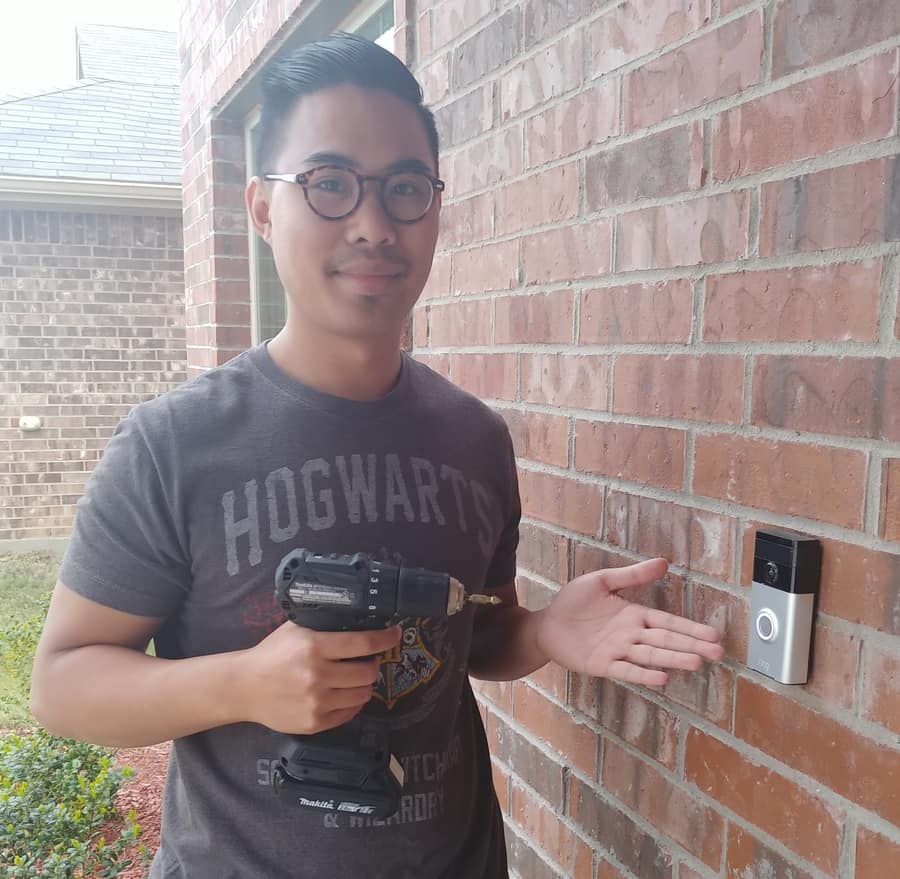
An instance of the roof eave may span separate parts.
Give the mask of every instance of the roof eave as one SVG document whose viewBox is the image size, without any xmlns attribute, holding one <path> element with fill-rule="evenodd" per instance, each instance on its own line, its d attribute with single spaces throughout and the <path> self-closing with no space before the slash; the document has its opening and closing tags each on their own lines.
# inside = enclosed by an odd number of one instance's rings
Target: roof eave
<svg viewBox="0 0 900 879">
<path fill-rule="evenodd" d="M 44 208 L 79 206 L 82 210 L 93 208 L 111 208 L 131 212 L 140 211 L 178 215 L 182 213 L 182 186 L 169 184 L 41 177 L 9 176 L 0 175 L 0 202 L 33 207 L 39 205 Z"/>
</svg>

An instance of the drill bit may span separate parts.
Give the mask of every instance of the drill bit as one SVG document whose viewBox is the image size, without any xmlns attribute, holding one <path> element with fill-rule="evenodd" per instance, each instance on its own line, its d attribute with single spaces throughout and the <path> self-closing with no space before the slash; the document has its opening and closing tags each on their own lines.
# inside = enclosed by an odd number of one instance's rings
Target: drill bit
<svg viewBox="0 0 900 879">
<path fill-rule="evenodd" d="M 466 603 L 478 605 L 497 605 L 502 603 L 502 599 L 495 595 L 491 595 L 472 593 L 467 593 L 464 586 L 454 578 L 450 577 L 449 581 L 447 614 L 452 615 L 460 611 Z"/>
<path fill-rule="evenodd" d="M 502 599 L 495 595 L 479 594 L 466 594 L 466 600 L 467 602 L 478 605 L 498 605 L 502 603 Z"/>
</svg>

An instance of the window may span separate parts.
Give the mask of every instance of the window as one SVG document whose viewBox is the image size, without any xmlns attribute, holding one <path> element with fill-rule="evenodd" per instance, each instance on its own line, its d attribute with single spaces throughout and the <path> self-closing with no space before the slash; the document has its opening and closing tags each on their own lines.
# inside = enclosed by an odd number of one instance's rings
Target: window
<svg viewBox="0 0 900 879">
<path fill-rule="evenodd" d="M 278 275 L 272 253 L 268 245 L 251 228 L 250 238 L 251 335 L 254 344 L 273 337 L 280 331 L 284 324 L 286 316 L 285 294 Z M 393 2 L 380 2 L 362 4 L 354 13 L 334 29 L 357 33 L 392 51 L 394 47 L 394 13 Z M 258 106 L 247 115 L 245 123 L 245 154 L 248 177 L 256 172 L 256 158 L 258 154 L 258 126 L 260 111 Z"/>
</svg>

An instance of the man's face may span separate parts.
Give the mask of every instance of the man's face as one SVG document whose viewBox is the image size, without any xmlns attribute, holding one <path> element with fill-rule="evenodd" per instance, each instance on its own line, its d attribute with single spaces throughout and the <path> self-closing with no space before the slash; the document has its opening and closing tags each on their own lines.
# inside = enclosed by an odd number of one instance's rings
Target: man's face
<svg viewBox="0 0 900 879">
<path fill-rule="evenodd" d="M 317 328 L 322 334 L 364 338 L 399 334 L 429 275 L 438 232 L 440 193 L 435 193 L 434 203 L 422 219 L 412 224 L 398 223 L 387 215 L 378 197 L 378 183 L 365 182 L 361 203 L 349 216 L 336 220 L 325 220 L 310 208 L 301 185 L 281 181 L 254 182 L 248 188 L 248 199 L 255 227 L 270 245 L 289 303 L 289 323 Z M 287 118 L 279 150 L 265 172 L 294 174 L 324 165 L 342 165 L 365 175 L 382 175 L 414 163 L 434 175 L 436 171 L 424 124 L 415 108 L 392 94 L 344 84 L 302 97 Z"/>
</svg>

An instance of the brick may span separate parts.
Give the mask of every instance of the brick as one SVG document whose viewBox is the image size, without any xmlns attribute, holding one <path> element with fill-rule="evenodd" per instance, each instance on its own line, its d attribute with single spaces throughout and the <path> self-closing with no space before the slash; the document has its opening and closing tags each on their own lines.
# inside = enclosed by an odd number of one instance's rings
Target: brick
<svg viewBox="0 0 900 879">
<path fill-rule="evenodd" d="M 630 204 L 644 198 L 661 198 L 697 189 L 702 185 L 703 157 L 703 130 L 700 122 L 677 127 L 588 156 L 585 161 L 585 198 L 588 211 L 597 211 L 608 207 Z"/>
<path fill-rule="evenodd" d="M 813 777 L 838 794 L 896 824 L 900 822 L 900 801 L 896 794 L 900 783 L 900 750 L 871 741 L 857 731 L 844 726 L 830 717 L 746 679 L 738 679 L 734 732 L 739 738 L 792 767 Z M 841 760 L 834 760 L 835 753 L 843 755 Z"/>
<path fill-rule="evenodd" d="M 589 70 L 592 77 L 607 73 L 669 44 L 680 40 L 696 30 L 710 19 L 710 0 L 628 0 L 594 21 L 588 28 L 589 50 Z"/>
<path fill-rule="evenodd" d="M 435 355 L 420 351 L 415 351 L 415 359 L 421 362 L 433 370 L 449 379 L 450 365 L 450 358 L 448 354 Z"/>
<path fill-rule="evenodd" d="M 450 54 L 445 54 L 439 56 L 427 64 L 421 66 L 417 71 L 416 75 L 422 87 L 426 105 L 431 105 L 439 102 L 448 94 L 450 87 Z"/>
<path fill-rule="evenodd" d="M 625 76 L 625 98 L 626 130 L 632 131 L 649 126 L 694 108 L 737 93 L 760 81 L 763 50 L 763 25 L 761 11 L 754 11 L 646 64 Z"/>
<path fill-rule="evenodd" d="M 619 862 L 641 879 L 672 879 L 672 853 L 657 841 L 654 835 L 647 833 L 630 818 L 614 806 L 602 799 L 601 791 L 587 785 L 574 776 L 569 776 L 569 793 L 570 815 L 575 824 L 605 849 L 610 850 Z"/>
<path fill-rule="evenodd" d="M 684 432 L 673 429 L 605 422 L 576 421 L 575 467 L 583 472 L 672 489 L 681 489 L 684 484 Z"/>
<path fill-rule="evenodd" d="M 684 614 L 684 598 L 685 584 L 683 578 L 669 572 L 662 579 L 643 586 L 621 590 L 618 594 L 625 599 L 645 606 L 680 615 Z M 632 564 L 635 560 L 616 553 L 580 542 L 576 542 L 575 547 L 573 575 L 577 577 L 584 573 Z"/>
<path fill-rule="evenodd" d="M 840 541 L 820 538 L 822 545 L 822 564 L 818 610 L 822 613 L 892 634 L 900 634 L 900 554 L 882 551 Z M 751 582 L 755 532 L 759 528 L 766 529 L 765 523 L 750 522 L 746 525 L 743 544 L 743 568 L 740 582 L 747 587 Z"/>
<path fill-rule="evenodd" d="M 804 82 L 740 105 L 721 114 L 713 121 L 713 174 L 716 180 L 727 180 L 830 151 L 887 137 L 893 132 L 896 116 L 896 90 L 891 89 L 896 79 L 896 53 L 892 52 Z"/>
<path fill-rule="evenodd" d="M 516 388 L 516 362 L 515 355 L 509 354 L 470 354 L 450 355 L 451 380 L 479 397 L 511 400 L 515 398 Z"/>
<path fill-rule="evenodd" d="M 542 0 L 527 0 L 525 5 L 524 32 L 526 49 L 547 38 L 555 35 L 573 24 L 589 17 L 604 4 L 604 0 Z"/>
<path fill-rule="evenodd" d="M 512 818 L 525 832 L 529 837 L 539 843 L 542 851 L 548 854 L 553 861 L 561 867 L 565 875 L 574 879 L 591 879 L 592 869 L 592 852 L 584 842 L 558 820 L 558 816 L 537 800 L 523 788 L 514 784 L 512 788 L 511 807 L 510 813 Z"/>
<path fill-rule="evenodd" d="M 689 281 L 680 279 L 654 284 L 637 284 L 584 291 L 582 298 L 579 343 L 586 344 L 688 343 L 690 337 L 693 308 L 693 291 Z"/>
<path fill-rule="evenodd" d="M 893 401 L 900 401 L 900 358 L 800 357 L 775 355 L 757 357 L 754 369 L 752 423 L 798 431 L 891 440 L 900 439 L 900 412 Z"/>
<path fill-rule="evenodd" d="M 501 811 L 505 814 L 509 814 L 510 804 L 510 778 L 497 763 L 495 760 L 492 760 L 491 767 L 492 781 Z"/>
<path fill-rule="evenodd" d="M 451 256 L 447 253 L 437 253 L 434 257 L 430 274 L 420 299 L 448 296 L 450 289 Z"/>
<path fill-rule="evenodd" d="M 514 875 L 531 879 L 558 879 L 559 873 L 540 856 L 535 851 L 525 840 L 514 832 L 510 832 L 513 826 L 507 824 L 507 842 L 508 865 Z"/>
<path fill-rule="evenodd" d="M 834 264 L 823 267 L 803 267 L 707 276 L 704 312 L 703 339 L 709 342 L 742 341 L 873 341 L 877 338 L 882 260 L 871 260 L 865 262 Z"/>
<path fill-rule="evenodd" d="M 549 662 L 529 675 L 528 680 L 540 691 L 546 694 L 556 701 L 565 703 L 568 689 L 568 670 L 552 662 Z"/>
<path fill-rule="evenodd" d="M 809 680 L 805 687 L 807 691 L 833 705 L 852 710 L 855 703 L 856 689 L 856 680 L 859 662 L 860 637 L 817 624 L 814 628 Z"/>
<path fill-rule="evenodd" d="M 730 727 L 734 695 L 734 674 L 729 668 L 719 664 L 708 665 L 700 672 L 667 671 L 668 681 L 662 689 L 664 697 L 671 700 L 724 729 Z"/>
<path fill-rule="evenodd" d="M 643 697 L 640 693 L 629 689 L 612 680 L 572 674 L 570 703 L 574 709 L 588 716 L 623 740 L 671 770 L 675 767 L 679 722 L 675 714 Z"/>
<path fill-rule="evenodd" d="M 625 355 L 614 358 L 613 413 L 736 424 L 741 423 L 743 411 L 743 357 L 720 355 Z"/>
<path fill-rule="evenodd" d="M 433 37 L 437 45 L 448 43 L 452 39 L 484 19 L 492 10 L 492 0 L 442 0 L 442 2 L 431 4 L 432 23 L 431 28 Z"/>
<path fill-rule="evenodd" d="M 497 724 L 496 739 L 491 748 L 493 756 L 503 761 L 515 775 L 526 780 L 530 786 L 559 811 L 563 811 L 565 788 L 565 768 L 563 764 L 555 760 L 545 751 L 531 743 L 503 722 Z"/>
<path fill-rule="evenodd" d="M 566 583 L 567 579 L 568 540 L 541 527 L 525 522 L 520 527 L 520 544 L 518 552 L 518 562 L 521 570 L 532 572 L 560 584 Z"/>
<path fill-rule="evenodd" d="M 760 877 L 769 876 L 781 879 L 814 879 L 810 873 L 790 861 L 732 822 L 729 829 L 726 863 L 726 879 L 745 879 L 756 876 Z"/>
<path fill-rule="evenodd" d="M 574 295 L 568 289 L 545 294 L 520 295 L 495 299 L 495 344 L 526 343 L 571 343 L 574 333 Z"/>
<path fill-rule="evenodd" d="M 827 4 L 811 4 L 806 0 L 780 0 L 776 3 L 773 48 L 773 73 L 775 77 L 866 47 L 895 36 L 900 30 L 900 10 L 894 0 L 858 0 L 846 9 L 839 5 Z"/>
<path fill-rule="evenodd" d="M 830 447 L 725 435 L 697 435 L 695 445 L 694 492 L 702 496 L 719 498 L 744 505 L 829 522 L 851 528 L 861 528 L 863 523 L 866 462 L 863 452 Z M 821 479 L 824 473 L 830 474 L 828 480 Z"/>
<path fill-rule="evenodd" d="M 521 354 L 520 359 L 521 398 L 525 401 L 564 408 L 589 409 L 600 411 L 607 409 L 607 377 L 609 366 L 609 358 L 601 355 L 529 354 Z"/>
<path fill-rule="evenodd" d="M 471 682 L 475 693 L 481 701 L 486 700 L 507 714 L 511 713 L 512 707 L 512 682 L 504 681 L 486 681 L 473 678 Z"/>
<path fill-rule="evenodd" d="M 603 506 L 603 492 L 601 487 L 593 484 L 580 483 L 564 477 L 524 469 L 520 474 L 520 491 L 523 511 L 525 515 L 591 536 L 599 535 Z"/>
<path fill-rule="evenodd" d="M 900 844 L 865 826 L 860 826 L 857 830 L 855 879 L 883 879 L 888 876 L 895 875 L 900 875 Z"/>
<path fill-rule="evenodd" d="M 603 275 L 611 269 L 611 227 L 609 221 L 595 221 L 546 231 L 528 236 L 523 241 L 523 262 L 526 284 L 544 284 L 576 280 Z"/>
<path fill-rule="evenodd" d="M 528 118 L 526 122 L 527 167 L 534 167 L 572 154 L 601 143 L 619 133 L 619 93 L 618 82 L 614 80 L 605 80 L 591 88 L 553 105 L 544 111 Z"/>
<path fill-rule="evenodd" d="M 719 514 L 700 510 L 687 506 L 618 491 L 611 490 L 608 497 L 605 520 L 604 541 L 647 557 L 663 556 L 672 564 L 724 580 L 730 578 L 733 564 L 733 548 L 736 532 L 735 520 Z"/>
<path fill-rule="evenodd" d="M 721 642 L 727 656 L 741 664 L 746 664 L 748 641 L 749 602 L 746 597 L 707 585 L 695 582 L 690 584 L 691 592 L 691 619 L 712 626 L 723 635 Z"/>
<path fill-rule="evenodd" d="M 879 521 L 879 532 L 884 539 L 893 541 L 900 542 L 900 458 L 892 458 L 883 461 L 882 478 L 882 488 Z M 892 407 L 892 414 L 896 416 L 896 407 Z"/>
<path fill-rule="evenodd" d="M 560 754 L 578 770 L 593 777 L 598 771 L 598 746 L 596 734 L 586 726 L 577 722 L 565 711 L 552 703 L 523 682 L 515 682 L 513 698 L 513 717 L 522 723 L 536 736 L 545 741 L 552 750 Z"/>
<path fill-rule="evenodd" d="M 491 187 L 505 179 L 519 176 L 523 169 L 523 131 L 521 125 L 511 126 L 484 139 L 468 144 L 461 149 L 442 158 L 443 173 L 450 193 L 456 198 L 475 190 Z"/>
<path fill-rule="evenodd" d="M 722 817 L 669 780 L 648 763 L 607 740 L 604 744 L 602 779 L 605 791 L 639 814 L 657 829 L 714 869 L 718 868 L 723 850 L 724 824 Z"/>
<path fill-rule="evenodd" d="M 445 150 L 471 139 L 489 130 L 493 121 L 493 87 L 489 84 L 468 92 L 464 95 L 435 110 L 435 119 L 441 145 Z"/>
<path fill-rule="evenodd" d="M 492 304 L 490 300 L 479 300 L 469 301 L 462 300 L 446 305 L 433 304 L 429 308 L 430 342 L 433 347 L 441 347 L 475 345 L 487 345 L 491 343 L 492 327 Z"/>
<path fill-rule="evenodd" d="M 512 183 L 496 191 L 495 197 L 496 209 L 496 230 L 498 235 L 506 235 L 544 224 L 557 223 L 574 217 L 578 214 L 579 178 L 577 163 L 571 163 L 534 174 L 523 180 Z"/>
<path fill-rule="evenodd" d="M 608 861 L 601 860 L 598 867 L 597 879 L 626 879 L 626 877 Z M 680 879 L 688 879 L 684 876 L 683 871 L 680 875 Z"/>
<path fill-rule="evenodd" d="M 509 241 L 493 244 L 485 244 L 478 247 L 462 251 L 455 251 L 452 255 L 452 285 L 448 282 L 447 289 L 455 294 L 474 293 L 511 289 L 518 286 L 518 241 Z"/>
<path fill-rule="evenodd" d="M 462 245 L 470 245 L 491 237 L 493 233 L 492 225 L 493 207 L 491 194 L 482 194 L 449 204 L 444 204 L 442 208 L 442 216 L 439 239 L 441 249 Z"/>
<path fill-rule="evenodd" d="M 705 794 L 780 841 L 789 849 L 827 872 L 834 874 L 838 863 L 843 815 L 839 810 L 831 808 L 816 795 L 779 774 L 755 763 L 737 750 L 694 727 L 688 733 L 685 756 L 685 779 L 697 785 Z"/>
<path fill-rule="evenodd" d="M 883 726 L 900 735 L 900 655 L 896 650 L 889 652 L 867 642 L 864 646 L 865 683 L 862 688 L 862 700 L 861 713 L 866 719 Z"/>
<path fill-rule="evenodd" d="M 630 271 L 731 261 L 742 258 L 747 254 L 749 227 L 749 198 L 747 192 L 733 192 L 626 213 L 617 217 L 616 271 Z"/>
<path fill-rule="evenodd" d="M 569 427 L 567 417 L 515 410 L 504 410 L 502 414 L 507 422 L 517 455 L 519 457 L 564 468 L 568 466 Z"/>
<path fill-rule="evenodd" d="M 566 93 L 578 87 L 582 81 L 583 51 L 583 38 L 579 30 L 565 36 L 550 46 L 506 72 L 499 82 L 500 100 L 500 117 L 503 122 L 524 113 L 551 99 Z"/>
<path fill-rule="evenodd" d="M 483 76 L 503 66 L 513 59 L 521 51 L 521 18 L 519 9 L 511 9 L 469 38 L 454 51 L 452 66 L 452 82 L 454 91 L 460 91 Z"/>
<path fill-rule="evenodd" d="M 855 247 L 900 239 L 900 162 L 893 157 L 830 169 L 763 185 L 761 190 L 760 229 L 760 256 L 769 256 L 798 252 L 811 252 L 843 247 Z"/>
</svg>

